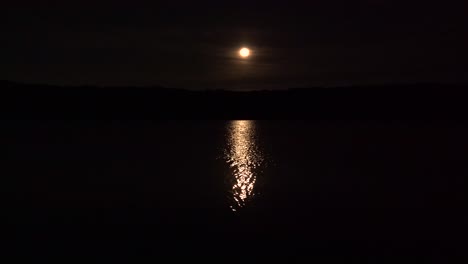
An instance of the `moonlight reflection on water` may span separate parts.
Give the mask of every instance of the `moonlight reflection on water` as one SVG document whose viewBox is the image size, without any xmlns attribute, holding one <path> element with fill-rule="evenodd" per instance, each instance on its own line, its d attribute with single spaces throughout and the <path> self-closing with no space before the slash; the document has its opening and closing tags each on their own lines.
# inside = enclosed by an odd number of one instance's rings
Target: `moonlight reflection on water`
<svg viewBox="0 0 468 264">
<path fill-rule="evenodd" d="M 262 153 L 259 150 L 256 142 L 255 127 L 255 122 L 248 120 L 236 120 L 229 123 L 228 140 L 228 147 L 226 153 L 226 159 L 232 170 L 233 175 L 230 181 L 232 184 L 232 197 L 234 201 L 230 208 L 234 211 L 245 206 L 248 202 L 255 194 L 254 190 L 256 181 L 257 180 L 256 169 L 260 167 L 263 161 Z"/>
</svg>

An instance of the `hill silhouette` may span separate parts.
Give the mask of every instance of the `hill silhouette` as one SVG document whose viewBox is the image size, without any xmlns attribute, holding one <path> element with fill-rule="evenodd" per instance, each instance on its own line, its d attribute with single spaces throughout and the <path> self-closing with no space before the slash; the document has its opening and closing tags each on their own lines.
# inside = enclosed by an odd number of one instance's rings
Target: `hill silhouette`
<svg viewBox="0 0 468 264">
<path fill-rule="evenodd" d="M 2 105 L 2 114 L 4 119 L 194 119 L 306 119 L 329 120 L 465 120 L 468 112 L 466 101 L 468 97 L 468 85 L 418 84 L 350 87 L 310 88 L 240 92 L 223 90 L 214 90 L 196 91 L 158 87 L 67 87 L 33 84 L 22 84 L 6 81 L 0 82 Z"/>
</svg>

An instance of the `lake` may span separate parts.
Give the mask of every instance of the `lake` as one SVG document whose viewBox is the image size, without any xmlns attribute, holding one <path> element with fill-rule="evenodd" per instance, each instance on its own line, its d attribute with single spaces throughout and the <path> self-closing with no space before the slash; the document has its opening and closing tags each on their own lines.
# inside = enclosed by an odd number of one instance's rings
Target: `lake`
<svg viewBox="0 0 468 264">
<path fill-rule="evenodd" d="M 14 255 L 44 257 L 83 255 L 119 259 L 147 256 L 178 259 L 184 256 L 200 256 L 215 261 L 222 257 L 224 262 L 275 260 L 279 258 L 328 261 L 343 260 L 391 262 L 402 259 L 445 261 L 448 257 L 464 257 L 466 242 L 466 177 L 468 170 L 468 126 L 453 122 L 441 122 L 273 121 L 233 120 L 229 121 L 9 121 L 3 123 L 3 144 L 7 152 L 2 180 L 3 193 L 8 195 L 4 206 L 7 224 L 11 226 L 5 251 Z"/>
</svg>

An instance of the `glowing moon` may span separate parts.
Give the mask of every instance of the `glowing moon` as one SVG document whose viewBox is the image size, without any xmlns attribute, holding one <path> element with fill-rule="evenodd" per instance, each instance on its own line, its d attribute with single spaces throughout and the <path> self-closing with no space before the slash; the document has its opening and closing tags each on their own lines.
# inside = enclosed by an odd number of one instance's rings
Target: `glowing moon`
<svg viewBox="0 0 468 264">
<path fill-rule="evenodd" d="M 247 48 L 243 48 L 239 50 L 239 54 L 242 58 L 246 58 L 249 57 L 250 53 L 250 50 Z"/>
</svg>

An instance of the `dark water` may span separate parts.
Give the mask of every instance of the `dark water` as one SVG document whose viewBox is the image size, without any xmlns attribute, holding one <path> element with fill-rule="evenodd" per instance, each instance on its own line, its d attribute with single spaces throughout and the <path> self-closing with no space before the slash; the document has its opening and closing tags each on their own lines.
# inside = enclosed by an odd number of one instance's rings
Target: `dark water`
<svg viewBox="0 0 468 264">
<path fill-rule="evenodd" d="M 137 257 L 168 257 L 176 260 L 185 256 L 200 256 L 217 261 L 269 261 L 285 255 L 289 261 L 296 259 L 325 262 L 339 260 L 376 261 L 393 263 L 397 260 L 427 260 L 434 261 L 459 260 L 466 256 L 466 197 L 468 165 L 468 127 L 460 124 L 436 122 L 414 123 L 267 121 L 18 121 L 4 123 L 2 142 L 7 152 L 1 186 L 6 196 L 4 210 L 8 228 L 6 252 L 13 255 L 39 257 L 84 256 L 118 260 Z"/>
</svg>

